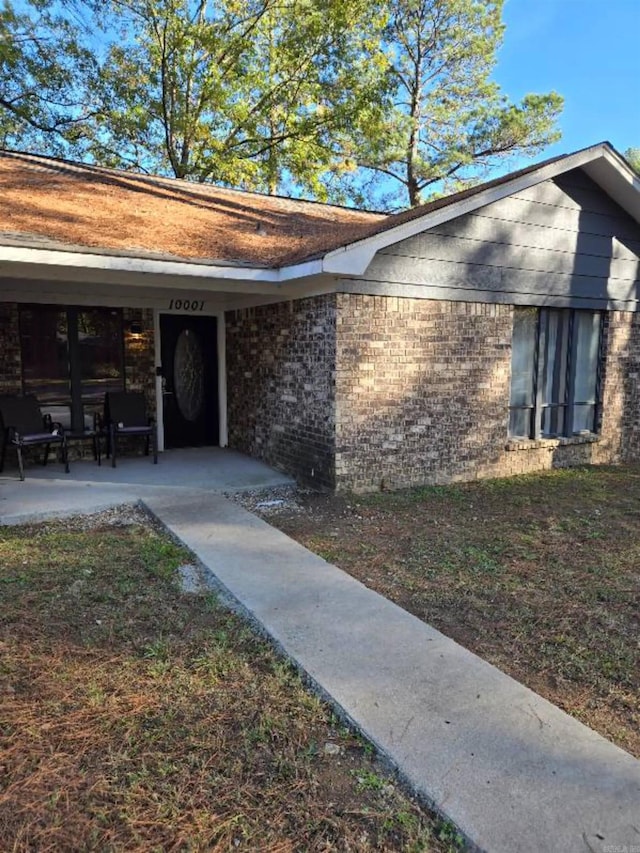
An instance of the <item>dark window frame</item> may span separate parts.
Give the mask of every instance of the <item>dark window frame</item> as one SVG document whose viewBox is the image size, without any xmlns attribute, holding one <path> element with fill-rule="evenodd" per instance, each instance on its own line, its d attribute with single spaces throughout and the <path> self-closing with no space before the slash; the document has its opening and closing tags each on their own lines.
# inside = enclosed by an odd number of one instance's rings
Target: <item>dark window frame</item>
<svg viewBox="0 0 640 853">
<path fill-rule="evenodd" d="M 83 430 L 84 426 L 82 391 L 83 382 L 79 338 L 79 314 L 88 311 L 103 311 L 118 315 L 120 338 L 120 361 L 122 368 L 122 390 L 126 391 L 127 382 L 124 313 L 123 309 L 106 306 L 94 305 L 74 305 L 43 303 L 19 303 L 19 335 L 21 351 L 21 384 L 23 393 L 29 393 L 26 383 L 22 350 L 22 312 L 49 309 L 53 309 L 66 315 L 69 399 L 71 410 L 71 422 L 74 429 Z"/>
<path fill-rule="evenodd" d="M 580 405 L 591 405 L 594 409 L 592 434 L 598 434 L 601 426 L 602 402 L 602 379 L 603 375 L 606 311 L 586 309 L 561 309 L 540 307 L 536 309 L 537 317 L 532 365 L 532 405 L 509 405 L 509 436 L 514 439 L 570 438 L 580 434 L 573 431 L 574 407 Z M 577 357 L 578 339 L 576 332 L 576 317 L 577 313 L 599 314 L 598 343 L 595 391 L 594 400 L 575 400 L 575 385 L 576 373 L 574 366 Z M 565 394 L 560 402 L 543 403 L 543 393 L 545 359 L 541 357 L 546 351 L 550 317 L 553 311 L 559 315 L 562 325 L 562 334 L 557 336 L 560 341 L 566 332 L 566 351 L 563 346 L 560 358 L 553 359 L 554 373 L 558 371 L 563 357 L 565 357 L 564 376 L 555 375 L 554 384 L 562 379 Z M 543 433 L 543 412 L 551 409 L 562 409 L 563 414 L 561 431 Z M 527 435 L 511 434 L 512 411 L 525 411 L 529 413 L 528 419 L 529 427 Z"/>
</svg>

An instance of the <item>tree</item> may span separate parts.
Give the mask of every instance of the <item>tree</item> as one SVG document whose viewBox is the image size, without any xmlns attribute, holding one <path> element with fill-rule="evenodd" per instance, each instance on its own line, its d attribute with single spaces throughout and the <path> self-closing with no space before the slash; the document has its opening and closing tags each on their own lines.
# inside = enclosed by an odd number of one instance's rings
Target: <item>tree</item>
<svg viewBox="0 0 640 853">
<path fill-rule="evenodd" d="M 93 85 L 98 117 L 90 151 L 99 162 L 173 172 L 174 176 L 275 192 L 294 187 L 324 198 L 329 190 L 321 178 L 350 167 L 342 142 L 355 115 L 359 115 L 364 104 L 374 101 L 378 79 L 364 32 L 372 27 L 367 0 L 224 0 L 213 5 L 205 0 L 111 0 L 104 26 L 130 35 L 121 43 L 113 44 Z"/>
<path fill-rule="evenodd" d="M 509 102 L 491 77 L 496 61 L 496 53 L 503 40 L 502 0 L 391 0 L 384 36 L 387 49 L 391 102 L 377 126 L 364 128 L 358 141 L 358 164 L 400 189 L 403 204 L 418 205 L 425 190 L 436 185 L 463 185 L 507 155 L 532 155 L 560 137 L 555 123 L 564 102 L 557 93 L 526 95 L 519 104 Z"/>
<path fill-rule="evenodd" d="M 79 28 L 65 12 L 63 4 L 52 12 L 52 4 L 41 0 L 23 0 L 19 10 L 8 0 L 2 0 L 0 7 L 0 146 L 5 147 L 21 147 L 52 152 L 67 150 L 69 145 L 82 136 L 84 125 L 90 117 L 84 106 L 79 84 L 94 66 L 94 59 L 90 50 L 82 46 Z"/>
<path fill-rule="evenodd" d="M 505 156 L 533 154 L 558 137 L 555 123 L 563 104 L 558 94 L 526 95 L 519 104 L 511 103 L 490 78 L 504 33 L 501 0 L 15 0 L 0 1 L 0 144 L 66 154 L 103 164 L 270 192 L 281 192 L 378 206 L 418 204 L 425 193 L 466 185 Z"/>
<path fill-rule="evenodd" d="M 625 151 L 624 156 L 634 170 L 640 175 L 640 148 L 630 148 Z"/>
</svg>

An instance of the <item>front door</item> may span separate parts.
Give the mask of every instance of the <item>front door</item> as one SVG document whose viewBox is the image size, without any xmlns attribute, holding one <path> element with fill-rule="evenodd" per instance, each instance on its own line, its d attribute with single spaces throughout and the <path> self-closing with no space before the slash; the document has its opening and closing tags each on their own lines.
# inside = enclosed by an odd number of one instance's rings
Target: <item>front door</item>
<svg viewBox="0 0 640 853">
<path fill-rule="evenodd" d="M 217 445 L 219 441 L 217 342 L 216 318 L 195 316 L 169 315 L 160 315 L 161 357 L 161 374 L 163 378 L 163 410 L 164 440 L 166 448 L 208 445 Z"/>
</svg>

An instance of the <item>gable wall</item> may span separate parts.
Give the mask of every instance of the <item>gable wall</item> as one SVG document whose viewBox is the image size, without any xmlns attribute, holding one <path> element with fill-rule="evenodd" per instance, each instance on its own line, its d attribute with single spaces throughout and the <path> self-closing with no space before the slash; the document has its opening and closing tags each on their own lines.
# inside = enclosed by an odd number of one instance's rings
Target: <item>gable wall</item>
<svg viewBox="0 0 640 853">
<path fill-rule="evenodd" d="M 619 207 L 581 170 L 573 171 L 496 202 L 380 251 L 373 260 L 364 276 L 340 279 L 338 290 L 345 292 L 534 305 L 551 303 L 568 307 L 617 307 L 635 311 L 640 283 L 640 226 Z"/>
</svg>

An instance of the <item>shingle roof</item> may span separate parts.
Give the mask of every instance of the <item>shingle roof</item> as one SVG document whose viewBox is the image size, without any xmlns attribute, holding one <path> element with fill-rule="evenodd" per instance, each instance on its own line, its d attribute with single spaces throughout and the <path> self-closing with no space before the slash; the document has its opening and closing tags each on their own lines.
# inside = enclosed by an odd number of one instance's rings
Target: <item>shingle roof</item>
<svg viewBox="0 0 640 853">
<path fill-rule="evenodd" d="M 0 151 L 0 245 L 15 245 L 121 255 L 269 267 L 278 267 L 317 257 L 415 219 L 562 160 L 571 155 L 556 157 L 398 214 L 391 215 L 241 191 L 81 164 L 16 152 Z"/>
<path fill-rule="evenodd" d="M 388 216 L 329 205 L 224 189 L 219 187 L 96 167 L 26 154 L 0 151 L 0 244 L 42 246 L 67 249 L 175 259 L 261 266 L 282 266 L 367 234 L 373 224 L 387 220 Z"/>
</svg>

